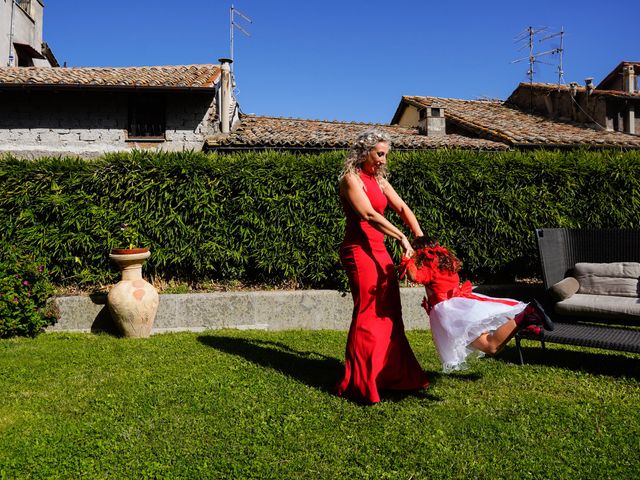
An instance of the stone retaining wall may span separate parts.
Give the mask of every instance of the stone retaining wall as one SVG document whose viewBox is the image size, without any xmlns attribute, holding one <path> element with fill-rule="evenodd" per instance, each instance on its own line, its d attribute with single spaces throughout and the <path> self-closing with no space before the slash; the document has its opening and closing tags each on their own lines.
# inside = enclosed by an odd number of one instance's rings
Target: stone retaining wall
<svg viewBox="0 0 640 480">
<path fill-rule="evenodd" d="M 196 331 L 225 328 L 274 330 L 303 329 L 315 330 L 320 329 L 348 330 L 351 319 L 353 302 L 350 295 L 331 290 L 299 290 L 295 291 L 273 291 L 167 294 L 161 295 L 153 332 Z M 55 299 L 61 313 L 60 321 L 47 331 L 80 331 L 84 332 L 113 331 L 113 326 L 106 304 L 106 294 L 89 296 L 60 297 Z M 404 322 L 407 329 L 428 329 L 428 318 L 420 305 L 424 294 L 424 288 L 400 288 Z M 539 292 L 540 287 L 514 286 L 480 286 L 475 291 L 494 296 L 506 296 L 526 300 Z"/>
</svg>

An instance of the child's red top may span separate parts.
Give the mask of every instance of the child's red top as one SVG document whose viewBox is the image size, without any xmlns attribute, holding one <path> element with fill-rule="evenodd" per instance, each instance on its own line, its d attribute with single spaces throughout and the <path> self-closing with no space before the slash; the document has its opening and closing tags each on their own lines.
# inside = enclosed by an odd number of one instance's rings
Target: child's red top
<svg viewBox="0 0 640 480">
<path fill-rule="evenodd" d="M 416 254 L 424 255 L 428 260 L 419 267 L 416 266 L 414 258 L 403 258 L 401 266 L 402 276 L 406 273 L 407 269 L 413 266 L 415 269 L 414 281 L 424 285 L 432 291 L 428 297 L 428 306 L 426 307 L 428 311 L 435 305 L 440 302 L 453 297 L 468 297 L 473 296 L 471 283 L 468 280 L 461 285 L 458 273 L 439 269 L 439 262 L 438 253 L 450 255 L 447 249 L 437 244 L 435 247 L 430 247 L 416 251 Z"/>
</svg>

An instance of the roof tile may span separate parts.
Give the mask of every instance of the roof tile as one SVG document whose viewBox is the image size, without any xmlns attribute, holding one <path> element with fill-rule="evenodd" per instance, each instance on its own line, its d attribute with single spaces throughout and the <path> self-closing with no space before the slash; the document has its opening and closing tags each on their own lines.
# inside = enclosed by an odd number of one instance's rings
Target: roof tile
<svg viewBox="0 0 640 480">
<path fill-rule="evenodd" d="M 81 86 L 122 87 L 177 88 L 204 89 L 213 88 L 220 74 L 220 65 L 208 64 L 191 65 L 142 67 L 80 67 L 76 68 L 24 67 L 0 67 L 0 86 Z"/>
<path fill-rule="evenodd" d="M 548 147 L 557 147 L 581 145 L 587 147 L 591 145 L 633 148 L 640 148 L 640 136 L 614 131 L 597 130 L 590 125 L 563 122 L 524 112 L 499 101 L 453 99 L 437 97 L 405 96 L 402 100 L 417 107 L 436 106 L 444 107 L 446 119 L 495 141 L 503 141 L 515 146 L 521 146 L 542 144 Z"/>
<path fill-rule="evenodd" d="M 488 140 L 466 137 L 459 135 L 447 135 L 439 137 L 430 137 L 418 133 L 417 129 L 396 126 L 350 122 L 329 121 L 249 115 L 244 115 L 239 124 L 229 135 L 218 134 L 207 139 L 207 146 L 212 149 L 224 148 L 233 149 L 241 149 L 250 146 L 259 146 L 263 148 L 310 149 L 346 149 L 350 148 L 358 134 L 367 129 L 375 127 L 385 131 L 390 135 L 393 148 L 402 150 L 446 148 L 455 148 L 493 150 L 503 150 L 508 148 L 506 145 Z"/>
</svg>

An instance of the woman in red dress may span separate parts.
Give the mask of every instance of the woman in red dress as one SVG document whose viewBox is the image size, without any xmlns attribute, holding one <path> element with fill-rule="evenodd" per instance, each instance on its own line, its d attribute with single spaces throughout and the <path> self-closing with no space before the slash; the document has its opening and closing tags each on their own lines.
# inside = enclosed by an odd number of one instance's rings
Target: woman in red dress
<svg viewBox="0 0 640 480">
<path fill-rule="evenodd" d="M 378 130 L 368 130 L 358 137 L 350 155 L 345 162 L 340 181 L 340 198 L 346 217 L 346 228 L 344 240 L 340 249 L 340 257 L 347 274 L 354 303 L 352 321 L 347 340 L 344 377 L 337 387 L 337 394 L 365 403 L 376 403 L 380 401 L 379 389 L 415 390 L 427 387 L 429 382 L 414 355 L 406 338 L 402 318 L 399 286 L 392 260 L 384 245 L 384 236 L 388 235 L 400 242 L 405 257 L 412 257 L 413 250 L 406 236 L 383 216 L 387 204 L 396 211 L 415 237 L 422 236 L 422 231 L 414 214 L 386 180 L 386 157 L 390 147 L 390 140 L 387 134 Z"/>
</svg>

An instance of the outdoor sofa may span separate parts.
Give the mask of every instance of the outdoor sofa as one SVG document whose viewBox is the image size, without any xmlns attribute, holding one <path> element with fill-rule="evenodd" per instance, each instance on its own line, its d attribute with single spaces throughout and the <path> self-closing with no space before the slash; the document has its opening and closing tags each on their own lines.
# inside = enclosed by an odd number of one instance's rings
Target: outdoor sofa
<svg viewBox="0 0 640 480">
<path fill-rule="evenodd" d="M 548 313 L 555 323 L 553 331 L 543 331 L 539 337 L 522 332 L 516 335 L 516 344 L 521 364 L 523 360 L 521 338 L 540 340 L 544 350 L 546 343 L 555 343 L 640 353 L 640 300 L 639 296 L 640 260 L 640 230 L 543 228 L 536 231 L 545 291 L 543 302 Z"/>
</svg>

